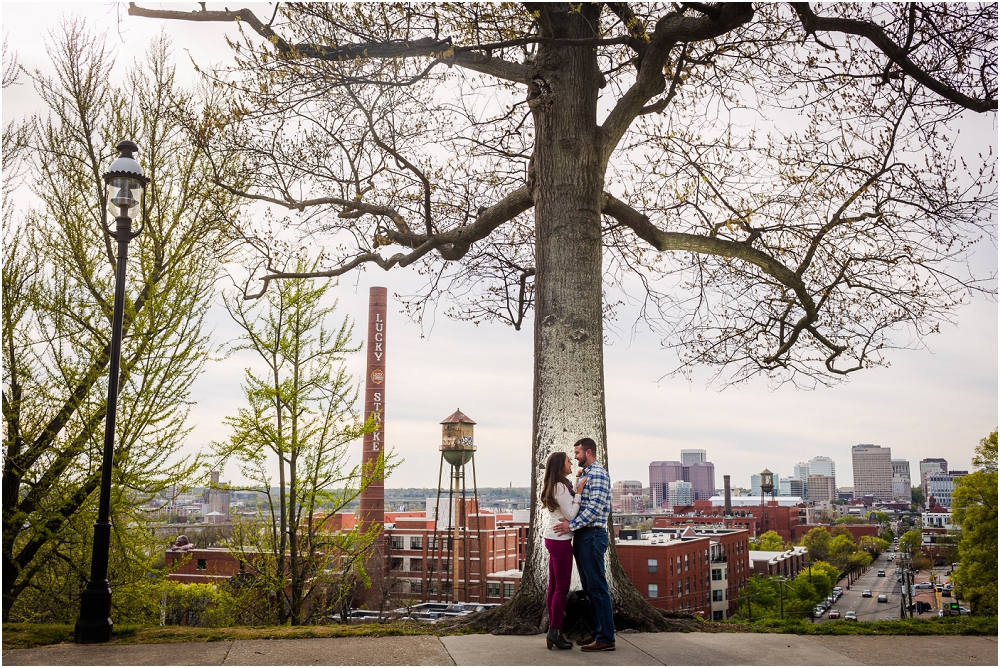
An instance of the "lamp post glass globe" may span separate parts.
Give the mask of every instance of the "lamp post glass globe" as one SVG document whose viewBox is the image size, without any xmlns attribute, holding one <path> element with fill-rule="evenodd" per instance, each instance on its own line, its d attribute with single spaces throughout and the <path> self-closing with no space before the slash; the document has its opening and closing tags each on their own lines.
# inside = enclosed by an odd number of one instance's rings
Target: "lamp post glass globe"
<svg viewBox="0 0 1000 668">
<path fill-rule="evenodd" d="M 108 189 L 107 204 L 109 211 L 115 218 L 115 230 L 107 229 L 118 245 L 116 268 L 106 417 L 97 520 L 94 525 L 90 580 L 81 595 L 81 611 L 75 627 L 74 639 L 78 643 L 96 643 L 110 641 L 113 624 L 111 617 L 111 591 L 108 576 L 108 568 L 111 536 L 110 505 L 116 418 L 124 312 L 126 266 L 129 241 L 142 230 L 132 233 L 131 218 L 138 213 L 143 189 L 149 182 L 133 155 L 139 149 L 134 142 L 125 139 L 116 146 L 120 154 L 103 178 Z"/>
<path fill-rule="evenodd" d="M 109 180 L 108 187 L 108 210 L 115 217 L 133 218 L 139 206 L 143 185 L 138 179 L 127 177 L 114 177 Z"/>
</svg>

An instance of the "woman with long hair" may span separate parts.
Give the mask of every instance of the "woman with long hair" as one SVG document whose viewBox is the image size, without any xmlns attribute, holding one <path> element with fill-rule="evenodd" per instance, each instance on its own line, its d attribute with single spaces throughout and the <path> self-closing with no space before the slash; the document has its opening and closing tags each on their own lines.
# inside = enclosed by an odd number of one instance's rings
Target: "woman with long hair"
<svg viewBox="0 0 1000 668">
<path fill-rule="evenodd" d="M 573 645 L 562 636 L 561 631 L 566 599 L 570 583 L 573 560 L 572 533 L 557 535 L 553 528 L 562 519 L 571 520 L 576 516 L 580 506 L 581 495 L 587 478 L 580 478 L 575 492 L 568 478 L 572 471 L 571 458 L 564 452 L 554 452 L 547 461 L 540 501 L 549 512 L 549 520 L 543 541 L 549 554 L 548 586 L 546 596 L 546 606 L 549 617 L 549 628 L 547 636 L 547 648 L 571 649 Z"/>
</svg>

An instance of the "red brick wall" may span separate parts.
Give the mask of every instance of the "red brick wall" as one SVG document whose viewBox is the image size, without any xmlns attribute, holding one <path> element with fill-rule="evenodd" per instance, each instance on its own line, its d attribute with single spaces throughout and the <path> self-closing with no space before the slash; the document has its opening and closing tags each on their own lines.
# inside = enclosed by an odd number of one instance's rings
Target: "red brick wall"
<svg viewBox="0 0 1000 668">
<path fill-rule="evenodd" d="M 627 576 L 642 596 L 654 606 L 665 610 L 699 612 L 711 618 L 710 542 L 707 537 L 683 541 L 673 541 L 661 544 L 638 544 L 632 541 L 621 541 L 615 546 L 618 556 Z M 657 559 L 656 573 L 649 573 L 648 559 Z M 649 584 L 657 584 L 658 590 L 655 598 L 649 596 Z M 681 566 L 678 571 L 678 558 Z"/>
</svg>

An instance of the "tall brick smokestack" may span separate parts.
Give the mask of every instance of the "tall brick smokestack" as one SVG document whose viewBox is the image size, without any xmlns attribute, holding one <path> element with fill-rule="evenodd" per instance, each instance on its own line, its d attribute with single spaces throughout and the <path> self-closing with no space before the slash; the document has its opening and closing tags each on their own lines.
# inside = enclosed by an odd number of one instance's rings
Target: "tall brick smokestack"
<svg viewBox="0 0 1000 668">
<path fill-rule="evenodd" d="M 384 449 L 386 326 L 387 289 L 383 287 L 371 287 L 369 298 L 369 315 L 367 345 L 367 371 L 365 383 L 365 401 L 364 414 L 366 418 L 374 414 L 378 429 L 363 437 L 363 455 L 362 460 L 363 470 L 368 471 L 375 466 Z M 384 479 L 381 475 L 375 480 L 360 495 L 360 531 L 365 532 L 374 524 L 381 525 L 384 521 Z"/>
<path fill-rule="evenodd" d="M 731 516 L 732 514 L 731 496 L 730 475 L 724 475 L 724 489 L 725 511 L 725 516 Z"/>
</svg>

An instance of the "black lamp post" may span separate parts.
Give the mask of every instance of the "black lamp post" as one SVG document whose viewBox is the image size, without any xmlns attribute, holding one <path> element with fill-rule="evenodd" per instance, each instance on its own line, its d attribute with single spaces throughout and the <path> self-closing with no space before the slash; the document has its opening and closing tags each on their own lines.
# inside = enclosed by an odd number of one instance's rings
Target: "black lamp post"
<svg viewBox="0 0 1000 668">
<path fill-rule="evenodd" d="M 94 526 L 94 537 L 90 580 L 81 597 L 81 613 L 75 627 L 75 642 L 80 643 L 109 642 L 113 623 L 111 619 L 111 593 L 108 577 L 108 567 L 111 531 L 110 506 L 116 413 L 117 405 L 128 243 L 142 232 L 142 225 L 136 232 L 132 232 L 132 216 L 138 212 L 142 192 L 149 181 L 132 155 L 139 149 L 131 140 L 124 140 L 115 147 L 121 153 L 103 177 L 108 189 L 108 210 L 116 218 L 115 230 L 105 229 L 118 243 L 111 343 L 109 362 L 109 379 L 98 518 Z"/>
</svg>

